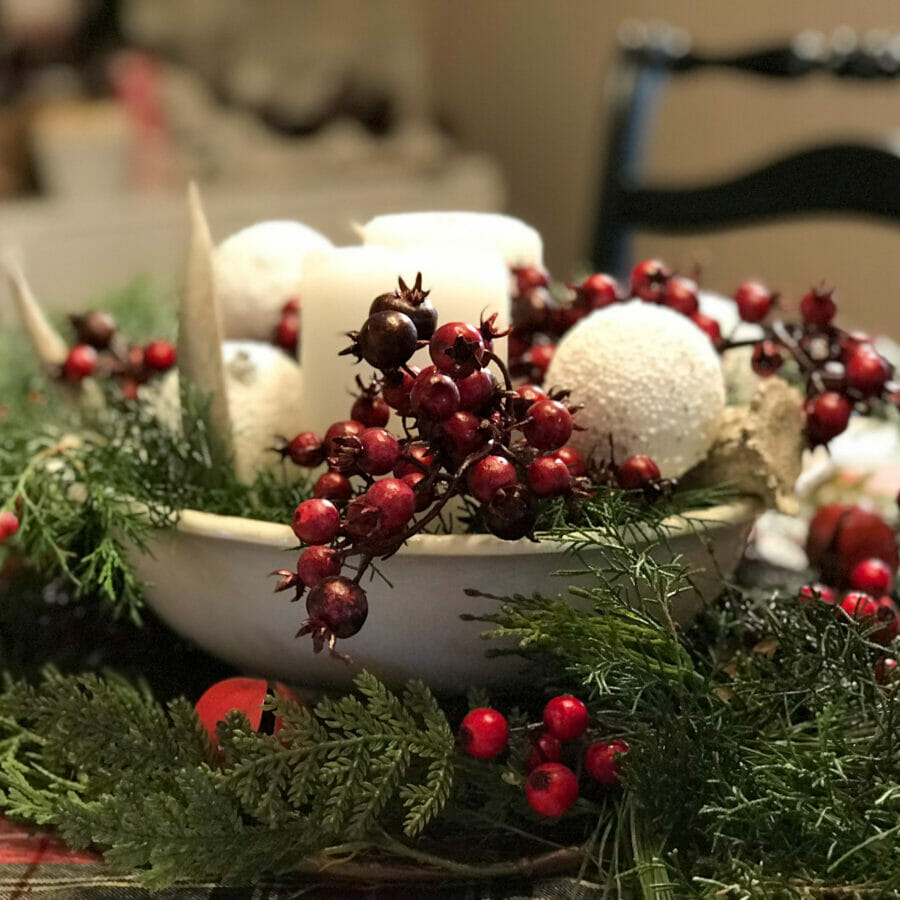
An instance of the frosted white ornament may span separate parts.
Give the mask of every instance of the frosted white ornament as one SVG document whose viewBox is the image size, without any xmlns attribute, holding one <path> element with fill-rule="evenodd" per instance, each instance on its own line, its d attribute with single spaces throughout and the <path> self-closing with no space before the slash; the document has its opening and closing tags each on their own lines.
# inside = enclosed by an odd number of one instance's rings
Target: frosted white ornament
<svg viewBox="0 0 900 900">
<path fill-rule="evenodd" d="M 637 300 L 600 309 L 578 323 L 559 343 L 545 379 L 546 385 L 571 389 L 571 402 L 585 405 L 576 415 L 576 423 L 586 430 L 574 432 L 570 444 L 596 460 L 610 460 L 610 438 L 617 463 L 634 454 L 644 454 L 655 460 L 663 477 L 678 477 L 705 457 L 717 433 L 725 404 L 725 387 L 719 358 L 707 336 L 683 315 L 664 307 Z"/>
<path fill-rule="evenodd" d="M 274 220 L 257 223 L 233 234 L 220 243 L 213 252 L 213 268 L 216 298 L 222 320 L 224 337 L 268 341 L 278 324 L 281 310 L 285 302 L 299 295 L 304 258 L 310 250 L 331 247 L 330 241 L 318 232 L 299 222 Z"/>
<path fill-rule="evenodd" d="M 509 267 L 543 266 L 543 245 L 539 232 L 517 218 L 499 214 L 470 212 L 415 212 L 376 216 L 359 229 L 364 244 L 403 249 L 420 245 L 434 245 L 449 248 L 491 249 L 500 254 Z"/>
</svg>

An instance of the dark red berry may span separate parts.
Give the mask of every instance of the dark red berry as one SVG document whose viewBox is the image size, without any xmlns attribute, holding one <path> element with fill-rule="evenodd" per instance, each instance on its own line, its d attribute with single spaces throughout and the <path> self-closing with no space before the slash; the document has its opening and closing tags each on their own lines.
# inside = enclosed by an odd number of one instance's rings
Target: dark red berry
<svg viewBox="0 0 900 900">
<path fill-rule="evenodd" d="M 366 593 L 358 584 L 343 576 L 338 575 L 325 578 L 318 582 L 310 591 L 307 597 L 306 606 L 309 617 L 298 632 L 298 636 L 309 633 L 313 635 L 314 649 L 318 652 L 325 645 L 333 646 L 334 639 L 346 639 L 356 634 L 366 621 L 368 610 Z"/>
<path fill-rule="evenodd" d="M 470 454 L 484 446 L 489 437 L 482 428 L 482 420 L 472 413 L 463 411 L 458 411 L 440 423 L 439 429 L 445 445 L 453 458 L 457 460 L 462 460 Z"/>
<path fill-rule="evenodd" d="M 611 276 L 601 273 L 595 273 L 575 287 L 577 296 L 582 299 L 589 309 L 600 309 L 610 305 L 621 299 L 621 289 L 617 282 Z"/>
<path fill-rule="evenodd" d="M 662 303 L 670 308 L 687 316 L 691 316 L 699 311 L 699 291 L 697 283 L 692 279 L 681 276 L 675 276 L 670 279 L 665 286 Z"/>
<path fill-rule="evenodd" d="M 425 481 L 425 475 L 420 472 L 409 472 L 401 477 L 401 480 L 414 490 L 415 498 L 415 512 L 421 512 L 431 506 L 435 498 L 435 494 L 433 486 Z"/>
<path fill-rule="evenodd" d="M 438 313 L 431 301 L 427 299 L 430 292 L 422 290 L 422 277 L 420 272 L 413 287 L 408 287 L 401 277 L 398 290 L 378 296 L 373 300 L 369 311 L 370 315 L 385 311 L 397 311 L 409 317 L 413 323 L 419 340 L 429 340 L 433 334 L 438 322 Z"/>
<path fill-rule="evenodd" d="M 832 322 L 836 312 L 836 305 L 833 298 L 833 291 L 827 291 L 820 289 L 812 289 L 803 296 L 800 303 L 800 311 L 805 322 L 811 325 L 826 326 Z"/>
<path fill-rule="evenodd" d="M 339 452 L 340 446 L 336 441 L 339 438 L 358 437 L 366 430 L 366 426 L 359 422 L 352 420 L 345 420 L 347 421 L 336 422 L 329 426 L 325 434 L 323 442 L 326 457 L 330 457 L 334 456 Z"/>
<path fill-rule="evenodd" d="M 176 361 L 176 348 L 171 342 L 163 340 L 151 342 L 144 347 L 144 352 L 143 357 L 145 366 L 154 371 L 165 371 L 173 367 Z"/>
<path fill-rule="evenodd" d="M 421 371 L 416 378 L 410 394 L 410 401 L 413 412 L 418 416 L 437 421 L 443 420 L 459 409 L 459 391 L 453 380 L 434 366 L 430 366 Z"/>
<path fill-rule="evenodd" d="M 533 493 L 522 484 L 513 484 L 498 488 L 487 504 L 482 507 L 482 514 L 485 525 L 492 534 L 504 540 L 518 540 L 533 533 L 537 518 L 537 508 Z"/>
<path fill-rule="evenodd" d="M 586 463 L 581 453 L 573 447 L 566 445 L 554 451 L 553 456 L 562 460 L 567 466 L 572 477 L 583 477 L 586 473 Z"/>
<path fill-rule="evenodd" d="M 402 416 L 408 416 L 412 414 L 412 409 L 410 401 L 410 393 L 416 377 L 419 373 L 419 368 L 410 365 L 409 371 L 396 369 L 386 373 L 382 393 L 385 402 Z"/>
<path fill-rule="evenodd" d="M 572 770 L 560 763 L 547 762 L 530 771 L 526 781 L 526 800 L 537 814 L 547 818 L 557 818 L 565 814 L 574 804 L 578 797 L 578 781 Z"/>
<path fill-rule="evenodd" d="M 368 428 L 383 427 L 388 423 L 390 416 L 390 406 L 382 396 L 367 391 L 355 399 L 350 412 L 351 419 L 359 422 Z"/>
<path fill-rule="evenodd" d="M 852 405 L 846 397 L 834 391 L 828 391 L 808 400 L 805 406 L 807 419 L 806 428 L 808 440 L 814 446 L 827 443 L 846 429 L 852 412 Z"/>
<path fill-rule="evenodd" d="M 295 535 L 303 542 L 309 544 L 326 544 L 330 542 L 336 537 L 340 523 L 340 515 L 336 507 L 329 500 L 317 498 L 304 501 L 298 505 L 293 515 L 292 526 Z"/>
<path fill-rule="evenodd" d="M 5 510 L 0 513 L 0 544 L 5 542 L 19 530 L 20 523 L 16 515 L 10 511 Z"/>
<path fill-rule="evenodd" d="M 313 489 L 313 494 L 315 498 L 327 499 L 333 502 L 340 502 L 349 500 L 353 492 L 351 483 L 345 475 L 337 472 L 330 471 L 322 474 L 317 480 Z"/>
<path fill-rule="evenodd" d="M 281 348 L 293 356 L 296 354 L 300 335 L 300 318 L 297 312 L 283 312 L 275 329 L 273 341 L 275 345 Z"/>
<path fill-rule="evenodd" d="M 570 741 L 578 738 L 585 733 L 589 723 L 589 714 L 586 706 L 582 701 L 571 695 L 560 695 L 553 698 L 546 704 L 543 714 L 543 724 L 548 732 L 561 741 Z"/>
<path fill-rule="evenodd" d="M 457 380 L 456 384 L 459 394 L 459 406 L 460 410 L 477 413 L 486 407 L 494 394 L 496 389 L 496 382 L 489 369 L 480 369 L 464 378 Z"/>
<path fill-rule="evenodd" d="M 498 489 L 518 483 L 518 477 L 514 465 L 506 458 L 495 455 L 490 455 L 479 461 L 469 468 L 467 475 L 467 483 L 469 491 L 479 502 L 486 504 Z"/>
<path fill-rule="evenodd" d="M 456 379 L 464 378 L 481 367 L 485 357 L 485 349 L 483 337 L 478 328 L 462 322 L 451 322 L 441 326 L 436 330 L 429 343 L 429 351 L 432 361 L 439 371 Z"/>
<path fill-rule="evenodd" d="M 865 397 L 874 396 L 880 394 L 891 376 L 891 369 L 889 363 L 870 346 L 860 345 L 848 354 L 845 364 L 845 377 L 847 386 Z"/>
<path fill-rule="evenodd" d="M 540 450 L 556 450 L 565 444 L 571 436 L 574 426 L 572 415 L 562 403 L 554 400 L 547 399 L 534 402 L 528 410 L 528 420 L 524 423 L 522 430 L 528 443 L 533 447 Z"/>
<path fill-rule="evenodd" d="M 643 455 L 634 455 L 625 459 L 616 472 L 616 481 L 618 486 L 626 490 L 644 489 L 654 482 L 660 479 L 660 471 L 657 465 L 650 457 Z"/>
<path fill-rule="evenodd" d="M 753 323 L 761 322 L 769 313 L 777 297 L 758 281 L 747 281 L 739 286 L 734 296 L 740 318 L 746 322 Z"/>
<path fill-rule="evenodd" d="M 850 573 L 850 587 L 855 590 L 872 594 L 878 596 L 890 593 L 893 588 L 894 572 L 886 562 L 877 558 L 867 558 L 856 564 Z"/>
<path fill-rule="evenodd" d="M 892 597 L 885 595 L 877 599 L 876 619 L 879 625 L 869 636 L 870 640 L 885 645 L 892 642 L 900 631 L 900 610 Z"/>
<path fill-rule="evenodd" d="M 585 751 L 584 758 L 584 764 L 585 770 L 592 779 L 607 787 L 617 787 L 620 782 L 620 762 L 618 758 L 629 751 L 629 745 L 623 739 L 615 739 L 609 742 L 596 742 L 589 745 Z"/>
<path fill-rule="evenodd" d="M 397 440 L 383 428 L 367 428 L 359 437 L 361 448 L 357 458 L 357 465 L 361 471 L 370 475 L 384 475 L 392 470 L 398 458 L 399 448 Z"/>
<path fill-rule="evenodd" d="M 877 660 L 874 669 L 874 674 L 876 682 L 881 685 L 885 685 L 890 683 L 897 677 L 898 669 L 898 664 L 896 659 L 888 657 Z"/>
<path fill-rule="evenodd" d="M 425 473 L 431 466 L 434 458 L 424 443 L 416 442 L 403 448 L 400 458 L 394 468 L 393 473 L 396 477 L 401 478 L 408 473 Z"/>
<path fill-rule="evenodd" d="M 518 293 L 521 295 L 528 293 L 536 288 L 546 288 L 549 283 L 549 278 L 547 272 L 541 268 L 536 266 L 526 266 L 513 269 L 513 274 L 516 279 Z"/>
<path fill-rule="evenodd" d="M 123 399 L 130 401 L 134 401 L 138 399 L 139 395 L 140 382 L 136 378 L 130 377 L 126 377 L 122 379 L 121 388 L 121 392 Z"/>
<path fill-rule="evenodd" d="M 97 351 L 91 346 L 87 344 L 78 344 L 70 350 L 63 366 L 64 377 L 71 383 L 78 383 L 84 378 L 93 374 L 97 367 L 98 361 Z"/>
<path fill-rule="evenodd" d="M 806 603 L 812 600 L 818 600 L 829 605 L 835 605 L 837 601 L 837 595 L 834 589 L 827 585 L 819 583 L 815 583 L 810 585 L 806 585 L 801 588 L 799 592 L 798 597 L 801 603 Z"/>
<path fill-rule="evenodd" d="M 77 344 L 87 344 L 98 350 L 102 350 L 107 348 L 116 332 L 117 326 L 113 317 L 106 312 L 98 311 L 91 311 L 83 315 L 74 315 L 69 317 L 71 322 L 75 329 Z"/>
<path fill-rule="evenodd" d="M 311 588 L 324 578 L 340 574 L 341 563 L 337 551 L 327 546 L 317 545 L 306 548 L 300 555 L 297 565 L 297 575 L 306 587 Z"/>
<path fill-rule="evenodd" d="M 867 629 L 871 628 L 878 623 L 878 603 L 871 595 L 861 592 L 848 592 L 840 605 L 840 609 L 849 617 Z M 879 642 L 876 630 L 867 635 L 873 642 Z"/>
<path fill-rule="evenodd" d="M 633 269 L 631 275 L 631 288 L 632 294 L 647 302 L 662 303 L 664 298 L 666 285 L 672 276 L 671 272 L 665 264 L 657 260 L 646 260 L 638 263 Z"/>
<path fill-rule="evenodd" d="M 459 729 L 459 742 L 463 750 L 473 757 L 485 759 L 492 758 L 500 754 L 507 746 L 509 730 L 506 718 L 493 708 L 481 707 L 470 711 L 464 718 Z"/>
<path fill-rule="evenodd" d="M 533 346 L 527 355 L 527 359 L 531 369 L 531 377 L 535 378 L 539 377 L 543 379 L 556 351 L 556 343 L 541 343 Z"/>
<path fill-rule="evenodd" d="M 526 384 L 518 386 L 515 390 L 516 395 L 513 399 L 513 409 L 516 416 L 523 419 L 525 418 L 532 405 L 536 402 L 548 399 L 548 395 L 540 386 L 533 384 Z"/>
<path fill-rule="evenodd" d="M 412 517 L 415 511 L 416 499 L 413 490 L 408 484 L 397 478 L 383 478 L 371 486 L 363 496 L 367 502 L 379 510 L 381 514 L 380 529 L 382 533 L 390 534 L 401 530 Z"/>
<path fill-rule="evenodd" d="M 534 739 L 525 762 L 525 772 L 530 772 L 538 766 L 550 762 L 561 762 L 563 749 L 560 741 L 548 732 L 543 732 Z"/>
<path fill-rule="evenodd" d="M 356 341 L 359 353 L 363 359 L 375 368 L 385 370 L 400 367 L 408 361 L 418 347 L 418 334 L 412 319 L 403 313 L 395 310 L 386 310 L 369 315 L 359 332 Z"/>
<path fill-rule="evenodd" d="M 565 462 L 556 456 L 546 456 L 535 459 L 527 469 L 528 485 L 537 497 L 552 497 L 564 495 L 571 486 L 571 474 Z"/>
<path fill-rule="evenodd" d="M 689 316 L 690 320 L 707 335 L 713 344 L 716 346 L 722 341 L 721 329 L 718 322 L 710 316 L 698 312 Z"/>
<path fill-rule="evenodd" d="M 286 453 L 296 465 L 310 468 L 320 465 L 324 460 L 325 453 L 322 439 L 316 434 L 312 432 L 304 432 L 294 437 L 287 445 L 285 449 Z"/>
<path fill-rule="evenodd" d="M 764 340 L 759 342 L 754 346 L 751 359 L 751 366 L 754 372 L 761 377 L 765 377 L 775 374 L 782 366 L 784 359 L 778 344 L 769 340 Z"/>
</svg>

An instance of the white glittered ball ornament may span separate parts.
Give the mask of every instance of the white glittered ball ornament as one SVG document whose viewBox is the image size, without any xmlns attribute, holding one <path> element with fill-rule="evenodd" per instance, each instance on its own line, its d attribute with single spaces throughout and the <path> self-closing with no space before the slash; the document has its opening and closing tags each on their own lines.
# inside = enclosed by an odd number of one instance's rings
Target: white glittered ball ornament
<svg viewBox="0 0 900 900">
<path fill-rule="evenodd" d="M 299 222 L 274 220 L 257 223 L 231 235 L 214 249 L 212 259 L 216 298 L 222 319 L 224 337 L 269 341 L 278 324 L 282 307 L 289 300 L 298 296 L 304 258 L 310 250 L 331 247 L 330 241 L 318 232 Z"/>
<path fill-rule="evenodd" d="M 584 405 L 574 419 L 584 430 L 574 432 L 569 443 L 595 460 L 610 461 L 610 438 L 616 463 L 634 454 L 644 454 L 654 459 L 663 477 L 678 477 L 705 457 L 717 433 L 725 403 L 725 389 L 720 360 L 708 337 L 685 316 L 665 307 L 636 300 L 607 307 L 583 319 L 561 339 L 546 374 L 545 385 L 571 390 L 571 403 Z"/>
</svg>

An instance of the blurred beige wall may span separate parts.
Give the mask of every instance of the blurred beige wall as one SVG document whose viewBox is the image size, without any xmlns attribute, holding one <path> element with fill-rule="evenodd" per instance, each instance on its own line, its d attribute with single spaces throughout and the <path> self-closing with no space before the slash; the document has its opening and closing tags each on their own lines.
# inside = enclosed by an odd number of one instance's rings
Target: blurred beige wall
<svg viewBox="0 0 900 900">
<path fill-rule="evenodd" d="M 560 277 L 576 272 L 588 244 L 602 149 L 604 84 L 612 63 L 617 25 L 625 19 L 662 20 L 689 30 L 698 45 L 727 49 L 782 39 L 806 28 L 827 31 L 848 24 L 861 33 L 875 27 L 900 31 L 900 2 L 877 0 L 852 5 L 838 0 L 799 0 L 747 3 L 707 0 L 427 0 L 426 26 L 435 104 L 457 128 L 465 145 L 495 154 L 509 178 L 511 211 L 536 225 L 544 234 L 550 268 Z M 810 139 L 900 134 L 900 83 L 840 84 L 819 76 L 798 87 L 718 75 L 684 80 L 668 92 L 657 125 L 650 170 L 661 177 L 708 178 Z M 815 281 L 837 286 L 845 323 L 900 336 L 900 228 L 845 219 L 781 225 L 675 239 L 643 235 L 637 244 L 639 256 L 658 255 L 684 270 L 699 259 L 706 287 L 728 293 L 746 276 L 759 276 L 795 299 Z"/>
</svg>

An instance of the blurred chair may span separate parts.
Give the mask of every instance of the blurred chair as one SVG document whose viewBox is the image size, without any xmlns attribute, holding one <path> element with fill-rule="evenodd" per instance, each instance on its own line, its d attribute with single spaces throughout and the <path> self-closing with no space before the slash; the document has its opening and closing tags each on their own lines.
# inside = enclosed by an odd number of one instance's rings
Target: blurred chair
<svg viewBox="0 0 900 900">
<path fill-rule="evenodd" d="M 647 183 L 641 173 L 651 131 L 653 110 L 669 78 L 715 68 L 731 70 L 778 83 L 824 72 L 841 79 L 868 80 L 877 85 L 900 75 L 900 38 L 881 33 L 861 46 L 852 31 L 840 28 L 828 42 L 822 34 L 802 33 L 791 44 L 727 56 L 694 52 L 684 31 L 662 27 L 631 26 L 620 33 L 620 53 L 612 81 L 606 153 L 590 257 L 595 269 L 625 276 L 630 265 L 630 235 L 633 230 L 678 234 L 733 227 L 805 214 L 851 213 L 900 222 L 900 157 L 880 146 L 844 142 L 806 147 L 726 180 L 694 185 L 666 185 Z"/>
</svg>

